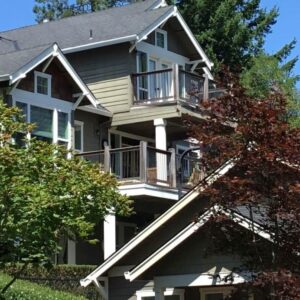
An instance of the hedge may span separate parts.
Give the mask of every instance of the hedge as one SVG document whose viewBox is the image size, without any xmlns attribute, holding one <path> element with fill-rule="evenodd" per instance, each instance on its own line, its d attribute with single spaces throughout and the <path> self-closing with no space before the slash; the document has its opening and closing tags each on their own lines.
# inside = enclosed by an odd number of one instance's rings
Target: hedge
<svg viewBox="0 0 300 300">
<path fill-rule="evenodd" d="M 83 300 L 88 299 L 82 296 L 76 296 L 67 292 L 57 291 L 50 288 L 26 281 L 22 280 L 16 280 L 9 288 L 4 295 L 0 295 L 0 299 L 11 300 Z M 10 276 L 6 274 L 0 273 L 0 285 L 1 289 L 11 280 Z"/>
<path fill-rule="evenodd" d="M 93 285 L 86 288 L 80 287 L 80 279 L 84 278 L 96 268 L 96 266 L 88 265 L 56 265 L 49 270 L 41 266 L 30 265 L 19 275 L 20 279 L 23 279 L 47 286 L 54 289 L 71 293 L 75 295 L 82 295 L 90 299 L 96 300 L 100 299 L 99 295 Z M 7 266 L 2 270 L 9 275 L 13 275 L 19 271 L 22 266 L 21 264 Z"/>
</svg>

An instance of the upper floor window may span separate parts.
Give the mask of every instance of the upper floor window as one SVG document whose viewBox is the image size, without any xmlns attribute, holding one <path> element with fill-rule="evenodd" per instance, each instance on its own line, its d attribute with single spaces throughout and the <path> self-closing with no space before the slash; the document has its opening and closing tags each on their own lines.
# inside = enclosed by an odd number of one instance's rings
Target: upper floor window
<svg viewBox="0 0 300 300">
<path fill-rule="evenodd" d="M 35 71 L 35 91 L 36 93 L 46 95 L 51 96 L 51 75 Z"/>
<path fill-rule="evenodd" d="M 159 29 L 156 29 L 155 34 L 155 45 L 162 48 L 167 49 L 167 32 L 163 30 Z"/>
</svg>

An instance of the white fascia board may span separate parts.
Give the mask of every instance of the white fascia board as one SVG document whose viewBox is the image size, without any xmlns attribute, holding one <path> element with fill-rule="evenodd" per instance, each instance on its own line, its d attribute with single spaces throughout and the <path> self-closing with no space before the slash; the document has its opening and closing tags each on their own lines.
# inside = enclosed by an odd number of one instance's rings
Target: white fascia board
<svg viewBox="0 0 300 300">
<path fill-rule="evenodd" d="M 137 35 L 135 34 L 133 35 L 132 35 L 121 37 L 111 39 L 95 42 L 77 46 L 71 47 L 69 47 L 62 49 L 63 53 L 67 54 L 86 50 L 93 49 L 97 48 L 111 45 L 116 44 L 133 41 L 136 41 L 137 37 Z"/>
<path fill-rule="evenodd" d="M 267 240 L 271 242 L 274 242 L 273 238 L 271 234 L 265 231 L 265 230 L 262 226 L 255 222 L 247 218 L 236 212 L 229 209 L 223 209 L 222 208 L 221 213 L 226 216 L 233 221 L 246 229 L 253 231 L 254 233 Z"/>
<path fill-rule="evenodd" d="M 186 206 L 196 198 L 201 192 L 205 190 L 207 186 L 212 184 L 221 177 L 227 173 L 230 169 L 234 167 L 238 158 L 233 158 L 226 162 L 219 168 L 213 173 L 206 178 L 206 180 L 201 182 L 194 188 L 186 194 L 179 200 L 168 210 L 156 219 L 147 227 L 132 239 L 126 244 L 118 251 L 111 256 L 101 265 L 97 268 L 85 278 L 80 281 L 81 285 L 85 287 L 89 285 L 94 279 L 100 276 L 114 265 L 118 261 L 122 258 L 154 232 Z"/>
<path fill-rule="evenodd" d="M 180 24 L 181 24 L 189 38 L 195 47 L 197 51 L 202 58 L 205 62 L 209 70 L 211 70 L 211 68 L 213 65 L 213 64 L 209 59 L 200 45 L 196 39 L 188 26 L 180 13 L 175 6 L 176 15 L 175 13 L 175 15 L 177 18 Z"/>
<path fill-rule="evenodd" d="M 86 96 L 91 103 L 96 109 L 97 105 L 97 101 L 85 84 L 82 80 L 68 61 L 61 50 L 56 46 L 56 51 L 55 55 L 59 60 L 72 78 L 81 90 L 83 92 L 83 96 Z M 82 96 L 82 98 L 81 101 L 83 98 Z"/>
<path fill-rule="evenodd" d="M 138 37 L 136 43 L 138 43 L 143 40 L 147 39 L 148 35 L 152 32 L 162 24 L 167 21 L 170 17 L 172 17 L 176 15 L 176 10 L 174 6 L 173 9 L 171 9 L 168 11 L 154 22 L 154 23 L 147 27 L 145 30 L 138 34 Z"/>
<path fill-rule="evenodd" d="M 26 77 L 26 74 L 35 68 L 45 60 L 51 56 L 55 53 L 55 46 L 57 44 L 55 44 L 53 45 L 52 45 L 48 48 L 41 52 L 41 53 L 28 63 L 26 64 L 17 71 L 11 75 L 10 76 L 10 85 L 14 84 L 18 80 Z"/>
<path fill-rule="evenodd" d="M 193 234 L 198 231 L 198 229 L 202 227 L 216 211 L 216 214 L 220 209 L 217 205 L 208 210 L 202 215 L 198 219 L 196 223 L 194 222 L 190 224 L 160 248 L 140 264 L 133 269 L 132 271 L 124 273 L 125 278 L 131 282 L 135 279 L 142 274 L 158 261 L 184 241 Z"/>
<path fill-rule="evenodd" d="M 159 186 L 154 186 L 146 184 L 140 184 L 136 183 L 138 184 L 123 185 L 119 185 L 118 189 L 119 191 L 122 195 L 126 195 L 130 197 L 139 196 L 143 195 L 153 197 L 162 198 L 170 200 L 178 200 L 178 190 L 176 189 L 171 189 L 167 187 Z"/>
<path fill-rule="evenodd" d="M 86 106 L 79 106 L 78 105 L 77 110 L 81 110 L 87 112 L 89 112 L 94 114 L 110 117 L 114 116 L 113 115 L 113 113 L 107 110 L 96 107 Z"/>
<path fill-rule="evenodd" d="M 166 22 L 169 18 L 174 17 L 176 17 L 194 46 L 197 51 L 205 63 L 206 63 L 208 70 L 210 70 L 213 65 L 213 64 L 208 58 L 204 51 L 201 47 L 191 31 L 181 15 L 178 11 L 177 7 L 174 6 L 173 8 L 162 16 L 154 23 L 138 35 L 138 40 L 137 38 L 136 44 L 146 39 L 151 32 L 152 32 L 162 24 Z M 209 71 L 209 75 L 210 79 L 213 79 L 213 77 Z"/>
<path fill-rule="evenodd" d="M 196 223 L 194 222 L 190 224 L 184 229 L 145 260 L 137 266 L 132 270 L 124 273 L 126 280 L 132 281 L 138 277 L 142 274 L 157 262 L 170 252 L 183 242 L 200 228 L 216 213 L 225 215 L 234 222 L 248 230 L 252 230 L 256 234 L 267 240 L 272 242 L 273 240 L 270 234 L 265 231 L 260 225 L 241 215 L 233 211 L 227 209 L 223 209 L 221 206 L 215 205 L 199 217 Z"/>
</svg>

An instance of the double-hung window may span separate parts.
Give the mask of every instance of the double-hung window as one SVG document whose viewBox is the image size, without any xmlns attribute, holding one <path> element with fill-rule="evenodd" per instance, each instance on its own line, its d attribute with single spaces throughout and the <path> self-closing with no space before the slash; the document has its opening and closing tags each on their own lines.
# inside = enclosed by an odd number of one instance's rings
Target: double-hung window
<svg viewBox="0 0 300 300">
<path fill-rule="evenodd" d="M 51 75 L 35 71 L 34 73 L 35 79 L 35 85 L 34 83 L 35 89 L 35 93 L 45 95 L 51 96 L 51 80 L 52 76 Z"/>
<path fill-rule="evenodd" d="M 161 48 L 166 49 L 167 49 L 167 32 L 165 30 L 157 29 L 155 31 L 155 45 Z"/>
<path fill-rule="evenodd" d="M 167 288 L 164 292 L 164 299 L 167 300 L 184 300 L 184 290 L 178 289 L 172 289 L 174 288 L 169 289 Z M 141 290 L 136 292 L 137 300 L 154 300 L 155 298 L 155 292 L 152 290 Z"/>
</svg>

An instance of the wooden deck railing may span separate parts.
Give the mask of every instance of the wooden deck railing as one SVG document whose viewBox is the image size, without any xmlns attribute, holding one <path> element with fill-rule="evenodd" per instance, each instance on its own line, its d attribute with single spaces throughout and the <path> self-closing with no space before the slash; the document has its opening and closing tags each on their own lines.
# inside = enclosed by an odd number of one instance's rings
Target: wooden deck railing
<svg viewBox="0 0 300 300">
<path fill-rule="evenodd" d="M 135 73 L 131 75 L 134 93 L 134 98 L 133 103 L 136 105 L 162 104 L 173 101 L 179 101 L 193 107 L 199 106 L 203 100 L 209 99 L 214 97 L 218 97 L 225 92 L 224 90 L 212 88 L 209 88 L 209 80 L 206 75 L 202 76 L 197 74 L 179 69 L 177 65 L 171 68 L 148 72 Z"/>
<path fill-rule="evenodd" d="M 104 171 L 113 173 L 117 177 L 121 184 L 142 183 L 155 184 L 175 188 L 176 186 L 176 158 L 174 148 L 167 151 L 148 146 L 146 142 L 141 141 L 140 145 L 120 148 L 111 149 L 106 145 L 104 150 L 79 153 L 75 156 L 79 156 L 98 164 L 100 169 Z"/>
</svg>

